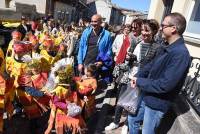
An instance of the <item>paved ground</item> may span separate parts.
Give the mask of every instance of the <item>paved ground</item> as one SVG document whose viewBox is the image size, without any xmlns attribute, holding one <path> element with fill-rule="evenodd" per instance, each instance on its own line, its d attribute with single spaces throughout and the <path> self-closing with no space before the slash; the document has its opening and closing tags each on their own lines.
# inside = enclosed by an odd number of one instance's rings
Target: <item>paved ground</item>
<svg viewBox="0 0 200 134">
<path fill-rule="evenodd" d="M 87 134 L 91 134 L 96 133 L 96 131 L 98 128 L 99 120 L 105 115 L 102 115 L 102 110 L 101 112 L 103 106 L 111 99 L 109 98 L 105 99 L 105 97 L 108 91 L 112 89 L 112 86 L 107 86 L 103 84 L 102 83 L 100 87 L 99 85 L 99 88 L 96 93 L 96 103 L 97 112 L 90 118 L 92 119 L 88 121 L 88 130 Z M 16 115 L 18 116 L 14 116 L 11 120 L 5 119 L 5 130 L 4 134 L 34 134 L 36 133 L 31 133 L 30 123 L 26 118 Z M 47 125 L 46 120 L 48 120 L 48 115 L 43 121 L 39 121 L 39 124 L 40 122 L 42 126 L 46 126 Z M 55 132 L 53 129 L 52 134 L 55 134 Z"/>
</svg>

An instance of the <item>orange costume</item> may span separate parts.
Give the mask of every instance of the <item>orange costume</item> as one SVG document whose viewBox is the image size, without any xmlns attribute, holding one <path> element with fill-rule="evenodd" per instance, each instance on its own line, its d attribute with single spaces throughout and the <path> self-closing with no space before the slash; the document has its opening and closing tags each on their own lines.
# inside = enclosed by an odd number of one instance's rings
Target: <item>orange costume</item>
<svg viewBox="0 0 200 134">
<path fill-rule="evenodd" d="M 63 134 L 68 131 L 71 131 L 73 134 L 81 132 L 81 128 L 85 128 L 85 123 L 81 116 L 81 109 L 76 92 L 71 91 L 70 85 L 72 81 L 73 74 L 73 70 L 72 65 L 67 62 L 67 60 L 61 60 L 56 63 L 55 64 L 54 68 L 51 69 L 55 71 L 53 74 L 58 74 L 55 77 L 57 80 L 55 88 L 52 90 L 48 92 L 53 93 L 54 93 L 54 95 L 51 106 L 51 111 L 48 128 L 45 133 L 46 134 L 50 134 L 50 132 L 53 126 L 54 121 L 55 119 L 55 123 L 56 133 L 59 134 Z M 59 62 L 62 61 L 64 62 Z"/>
<path fill-rule="evenodd" d="M 17 81 L 20 86 L 19 87 L 17 91 L 17 95 L 20 102 L 24 107 L 24 110 L 26 114 L 29 118 L 34 118 L 39 117 L 43 114 L 42 113 L 47 111 L 48 110 L 47 107 L 48 107 L 50 98 L 44 95 L 44 93 L 40 91 L 43 88 L 47 81 L 48 77 L 48 72 L 43 72 L 41 68 L 42 64 L 41 56 L 38 54 L 32 54 L 32 58 L 31 56 L 26 56 L 26 58 L 24 58 L 24 62 L 27 63 L 27 69 L 25 74 L 20 76 Z M 28 74 L 27 73 L 27 72 L 32 73 L 32 75 Z M 21 89 L 25 88 L 24 89 L 24 90 Z"/>
<path fill-rule="evenodd" d="M 16 89 L 19 87 L 18 81 L 18 77 L 25 74 L 26 72 L 27 67 L 27 63 L 25 63 L 21 61 L 20 61 L 13 56 L 14 57 L 8 57 L 10 58 L 5 60 L 7 60 L 6 63 L 6 70 L 8 74 L 9 74 L 11 78 L 14 78 L 14 82 L 13 89 L 9 89 L 9 97 L 10 101 L 13 101 L 14 100 L 15 90 Z M 17 53 L 28 52 L 31 50 L 31 44 L 28 44 L 26 45 L 22 43 L 18 42 L 13 45 L 14 51 L 14 53 L 19 54 Z"/>
<path fill-rule="evenodd" d="M 61 59 L 61 54 L 60 54 L 56 51 L 50 51 L 54 53 L 47 52 L 51 50 L 54 50 L 54 43 L 52 39 L 46 39 L 45 41 L 44 39 L 42 46 L 45 48 L 41 49 L 40 53 L 43 57 L 45 61 L 46 60 L 47 61 L 43 63 L 46 63 L 42 65 L 45 66 L 47 72 L 48 71 L 49 71 L 52 65 L 56 62 Z M 47 51 L 48 48 L 49 50 Z"/>
<path fill-rule="evenodd" d="M 18 79 L 18 82 L 20 86 L 19 89 L 18 87 L 16 93 L 20 103 L 23 105 L 25 114 L 26 114 L 28 118 L 33 119 L 31 118 L 36 118 L 42 116 L 43 113 L 46 112 L 47 112 L 50 98 L 44 95 L 38 98 L 33 96 L 27 92 L 25 92 L 22 88 L 25 86 L 30 87 L 34 87 L 36 91 L 37 90 L 40 91 L 45 84 L 46 84 L 48 76 L 48 73 L 43 72 L 36 75 L 30 76 L 26 75 L 22 76 Z"/>
<path fill-rule="evenodd" d="M 3 132 L 3 112 L 6 110 L 10 111 L 8 110 L 10 107 L 9 103 L 8 105 L 7 102 L 9 102 L 9 94 L 8 89 L 11 89 L 12 84 L 13 86 L 13 81 L 11 79 L 7 80 L 3 77 L 4 69 L 5 64 L 3 51 L 1 49 L 0 47 L 0 62 L 1 60 L 0 69 L 1 67 L 0 74 L 0 132 Z"/>
<path fill-rule="evenodd" d="M 5 106 L 5 96 L 6 82 L 2 76 L 3 69 L 2 71 L 1 69 L 0 75 L 0 132 L 3 132 L 3 113 Z M 0 52 L 0 56 L 1 64 L 0 67 L 3 68 L 1 67 L 5 65 L 3 63 L 4 61 L 4 56 L 2 51 L 0 47 L 1 54 Z"/>
<path fill-rule="evenodd" d="M 0 132 L 3 132 L 3 112 L 5 108 L 5 96 L 6 82 L 2 76 L 0 74 Z"/>
<path fill-rule="evenodd" d="M 72 103 L 78 106 L 77 96 L 76 92 L 72 92 L 64 86 L 57 86 L 55 90 L 56 93 L 55 94 L 52 105 L 51 106 L 51 112 L 50 116 L 48 129 L 46 130 L 45 134 L 49 134 L 51 129 L 52 129 L 54 121 L 55 119 L 55 123 L 56 133 L 59 134 L 63 134 L 67 131 L 72 131 L 73 134 L 75 134 L 81 132 L 81 128 L 85 128 L 86 126 L 86 125 L 83 119 L 80 114 L 73 116 L 73 117 L 69 115 L 69 111 L 70 109 L 68 107 L 69 103 L 72 104 Z"/>
<path fill-rule="evenodd" d="M 95 78 L 91 77 L 87 77 L 82 79 L 79 77 L 75 77 L 74 79 L 76 83 L 77 88 L 77 92 L 78 92 L 80 99 L 81 97 L 82 107 L 85 107 L 84 112 L 85 112 L 84 114 L 85 118 L 87 118 L 91 116 L 95 111 L 95 95 L 93 93 L 96 91 L 97 87 L 97 80 Z M 85 97 L 87 97 L 87 101 L 84 100 Z"/>
</svg>

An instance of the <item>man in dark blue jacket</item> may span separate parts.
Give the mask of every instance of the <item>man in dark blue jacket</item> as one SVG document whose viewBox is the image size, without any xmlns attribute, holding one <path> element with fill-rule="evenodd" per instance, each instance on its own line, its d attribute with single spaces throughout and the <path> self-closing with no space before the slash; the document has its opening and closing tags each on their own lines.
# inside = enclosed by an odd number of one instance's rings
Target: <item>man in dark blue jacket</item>
<svg viewBox="0 0 200 134">
<path fill-rule="evenodd" d="M 136 115 L 129 115 L 128 118 L 130 134 L 135 134 L 139 133 L 139 122 L 143 120 L 143 124 L 142 133 L 145 134 L 154 134 L 159 125 L 161 120 L 171 105 L 173 100 L 178 94 L 183 84 L 191 62 L 189 53 L 185 45 L 182 35 L 185 30 L 186 26 L 186 21 L 183 15 L 176 13 L 172 13 L 165 17 L 165 18 L 161 25 L 160 29 L 162 33 L 163 38 L 166 40 L 166 44 L 162 47 L 153 61 L 138 72 L 136 76 L 131 83 L 133 87 L 136 86 L 141 90 L 144 95 L 143 99 L 139 107 L 138 111 Z"/>
</svg>

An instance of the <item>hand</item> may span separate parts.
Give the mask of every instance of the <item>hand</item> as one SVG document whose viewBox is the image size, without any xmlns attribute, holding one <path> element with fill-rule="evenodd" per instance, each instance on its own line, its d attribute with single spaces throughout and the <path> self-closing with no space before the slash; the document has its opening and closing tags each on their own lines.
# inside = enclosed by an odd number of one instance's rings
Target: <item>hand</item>
<svg viewBox="0 0 200 134">
<path fill-rule="evenodd" d="M 79 72 L 82 72 L 83 70 L 83 64 L 78 64 L 78 68 Z"/>
<path fill-rule="evenodd" d="M 100 62 L 96 62 L 95 64 L 97 67 L 101 67 L 103 64 L 103 62 L 99 61 Z"/>
<path fill-rule="evenodd" d="M 43 87 L 40 91 L 44 92 L 48 91 L 47 88 Z"/>
<path fill-rule="evenodd" d="M 128 55 L 126 55 L 126 59 L 130 59 L 130 56 Z"/>
<path fill-rule="evenodd" d="M 131 87 L 135 88 L 136 87 L 136 83 L 137 79 L 136 77 L 133 77 L 130 83 L 131 83 Z"/>
<path fill-rule="evenodd" d="M 53 96 L 50 92 L 46 91 L 44 91 L 44 94 L 49 97 L 52 98 L 53 98 Z"/>
<path fill-rule="evenodd" d="M 59 48 L 60 53 L 61 52 L 64 52 L 65 48 L 63 44 L 61 44 Z"/>
<path fill-rule="evenodd" d="M 86 102 L 87 104 L 88 100 L 87 96 L 84 96 L 83 100 L 84 98 L 84 102 Z"/>
</svg>

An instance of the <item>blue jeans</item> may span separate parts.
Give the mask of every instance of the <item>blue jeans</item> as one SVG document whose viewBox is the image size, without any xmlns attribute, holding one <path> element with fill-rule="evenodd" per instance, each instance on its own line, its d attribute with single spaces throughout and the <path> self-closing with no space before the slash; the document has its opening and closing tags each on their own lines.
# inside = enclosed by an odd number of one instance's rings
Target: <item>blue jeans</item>
<svg viewBox="0 0 200 134">
<path fill-rule="evenodd" d="M 138 112 L 134 115 L 130 115 L 129 113 L 128 118 L 129 130 L 130 134 L 139 134 L 140 127 L 142 120 L 143 122 L 142 134 L 155 134 L 156 130 L 158 127 L 162 118 L 163 118 L 164 112 L 163 112 L 156 110 L 150 108 L 150 107 L 144 105 L 146 104 L 142 101 L 139 107 Z"/>
</svg>

